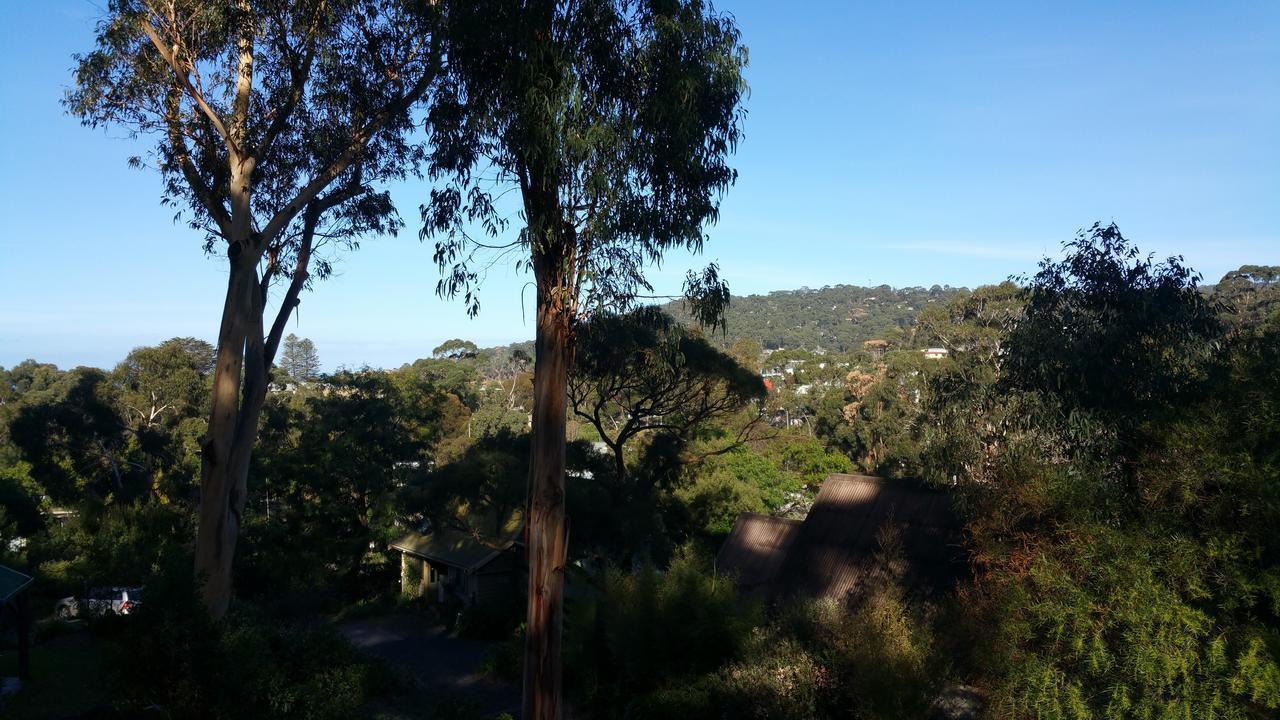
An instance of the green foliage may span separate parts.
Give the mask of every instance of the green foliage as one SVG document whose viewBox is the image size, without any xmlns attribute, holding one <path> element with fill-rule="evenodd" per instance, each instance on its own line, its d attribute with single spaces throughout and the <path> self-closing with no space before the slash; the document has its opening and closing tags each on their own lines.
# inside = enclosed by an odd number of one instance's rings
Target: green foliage
<svg viewBox="0 0 1280 720">
<path fill-rule="evenodd" d="M 1168 412 L 1189 400 L 1186 395 L 1203 390 L 1206 363 L 1220 347 L 1221 325 L 1214 306 L 1197 289 L 1198 276 L 1174 256 L 1159 265 L 1126 240 L 1115 225 L 1095 225 L 1064 246 L 1066 259 L 1056 262 L 1045 260 L 1028 286 L 1024 319 L 1016 325 L 1010 336 L 1004 370 L 1009 387 L 1046 393 L 1061 401 L 1064 412 L 1089 411 L 1101 413 L 1108 421 L 1123 424 Z"/>
<path fill-rule="evenodd" d="M 428 383 L 395 383 L 387 373 L 366 370 L 339 372 L 326 378 L 322 392 L 274 395 L 264 409 L 259 452 L 255 456 L 255 476 L 263 480 L 252 485 L 245 521 L 241 571 L 242 591 L 266 602 L 319 601 L 328 593 L 357 596 L 385 582 L 395 571 L 382 549 L 396 531 L 396 488 L 408 479 L 415 465 L 431 462 L 430 451 L 437 437 L 440 394 Z M 369 552 L 371 541 L 380 550 Z"/>
<path fill-rule="evenodd" d="M 310 382 L 319 378 L 321 373 L 319 355 L 314 343 L 308 338 L 298 338 L 295 334 L 291 333 L 282 340 L 280 358 L 276 364 L 279 370 L 284 373 L 285 378 L 298 382 Z"/>
<path fill-rule="evenodd" d="M 432 358 L 438 358 L 451 359 L 472 358 L 476 356 L 478 352 L 478 348 L 475 343 L 468 340 L 454 338 L 446 341 L 432 350 Z"/>
<path fill-rule="evenodd" d="M 693 532 L 719 536 L 726 535 L 741 512 L 771 513 L 787 503 L 801 498 L 811 475 L 783 468 L 783 458 L 776 454 L 765 454 L 744 446 L 722 455 L 710 457 L 702 465 L 691 471 L 693 478 L 691 482 L 676 489 L 674 495 L 680 503 Z"/>
<path fill-rule="evenodd" d="M 1245 265 L 1229 272 L 1214 286 L 1204 289 L 1211 292 L 1211 298 L 1221 303 L 1228 321 L 1233 326 L 1246 328 L 1263 324 L 1280 309 L 1280 266 Z"/>
<path fill-rule="evenodd" d="M 749 401 L 762 399 L 765 392 L 758 375 L 654 307 L 644 307 L 625 314 L 599 314 L 578 330 L 573 379 L 569 387 L 576 414 L 593 423 L 602 436 L 608 435 L 614 444 L 621 445 L 634 434 L 650 430 L 665 430 L 683 434 L 692 433 L 700 424 L 737 410 Z M 619 423 L 622 429 L 613 433 L 607 431 Z"/>
<path fill-rule="evenodd" d="M 328 246 L 354 246 L 361 235 L 394 232 L 401 224 L 387 194 L 374 189 L 380 182 L 414 173 L 423 149 L 409 138 L 415 125 L 410 111 L 431 80 L 435 57 L 408 40 L 431 36 L 430 14 L 400 2 L 356 4 L 250 2 L 214 8 L 187 0 L 160 7 L 138 0 L 113 2 L 99 26 L 94 50 L 76 57 L 75 84 L 64 99 L 67 110 L 88 126 L 114 126 L 155 138 L 156 167 L 164 180 L 164 203 L 191 208 L 191 226 L 207 231 L 206 250 L 212 250 L 219 239 L 236 244 L 230 217 L 239 215 L 229 177 L 231 166 L 247 162 L 253 177 L 244 189 L 259 238 L 243 250 L 270 257 L 267 275 L 290 274 L 299 255 L 303 209 L 330 185 L 342 191 L 326 194 L 310 210 L 330 213 L 323 224 Z M 241 95 L 238 44 L 248 29 L 252 51 L 249 95 Z M 314 257 L 310 274 L 321 278 L 332 272 L 329 261 Z M 394 81 L 384 74 L 395 67 Z"/>
<path fill-rule="evenodd" d="M 871 372 L 854 369 L 845 378 L 843 385 L 828 390 L 819 397 L 814 418 L 814 432 L 819 438 L 848 455 L 863 472 L 892 476 L 909 476 L 919 473 L 920 404 L 930 377 L 947 369 L 935 361 L 925 360 L 917 350 L 903 350 L 887 354 L 884 363 Z"/>
<path fill-rule="evenodd" d="M 982 365 L 936 376 L 929 385 L 925 460 L 960 483 L 980 577 L 965 600 L 973 623 L 984 628 L 973 665 L 990 688 L 994 716 L 1011 718 L 1266 717 L 1280 708 L 1280 655 L 1276 650 L 1276 523 L 1280 521 L 1280 489 L 1275 424 L 1280 384 L 1275 368 L 1275 329 L 1245 323 L 1224 337 L 1215 307 L 1196 289 L 1195 275 L 1175 258 L 1160 266 L 1140 257 L 1114 227 L 1096 227 L 1067 246 L 1068 256 L 1060 262 L 1045 261 L 1028 292 L 1028 308 L 1005 341 L 1007 357 L 976 358 Z"/>
<path fill-rule="evenodd" d="M 1073 526 L 1070 541 L 1041 543 L 1016 574 L 994 576 L 985 592 L 997 600 L 989 611 L 1002 616 L 991 644 L 1018 649 L 1005 659 L 995 697 L 998 717 L 1021 717 L 1031 711 L 1044 718 L 1201 717 L 1247 718 L 1280 707 L 1280 666 L 1268 645 L 1271 632 L 1252 623 L 1246 610 L 1265 598 L 1268 573 L 1246 572 L 1253 552 L 1239 535 L 1210 531 L 1205 538 L 1171 536 L 1169 527 L 1157 523 L 1152 527 Z"/>
<path fill-rule="evenodd" d="M 653 306 L 622 314 L 600 313 L 578 329 L 574 366 L 569 383 L 569 398 L 574 414 L 589 423 L 610 451 L 614 466 L 609 488 L 614 504 L 642 503 L 653 507 L 657 489 L 670 483 L 686 461 L 685 451 L 692 442 L 717 440 L 727 435 L 727 447 L 733 447 L 759 418 L 759 406 L 766 393 L 759 376 Z M 627 452 L 646 439 L 650 441 L 635 473 L 629 472 Z"/>
<path fill-rule="evenodd" d="M 816 438 L 810 438 L 787 443 L 783 445 L 775 444 L 770 447 L 776 452 L 781 447 L 780 464 L 782 471 L 796 474 L 806 487 L 816 488 L 827 475 L 835 473 L 851 473 L 854 469 L 853 463 L 847 456 L 827 450 Z"/>
<path fill-rule="evenodd" d="M 909 335 L 917 314 L 934 305 L 946 302 L 963 289 L 935 286 L 929 289 L 917 287 L 895 289 L 889 286 L 867 287 L 837 285 L 820 288 L 770 292 L 766 295 L 732 296 L 725 312 L 725 333 L 721 338 L 712 338 L 727 348 L 742 340 L 753 341 L 768 349 L 791 348 L 821 349 L 830 352 L 851 352 L 861 350 L 863 342 L 878 339 L 901 339 Z M 663 306 L 665 310 L 684 322 L 693 319 L 679 301 Z"/>
<path fill-rule="evenodd" d="M 726 161 L 740 137 L 746 56 L 734 21 L 699 1 L 647 4 L 595 0 L 586 3 L 513 5 L 505 2 L 458 3 L 444 19 L 449 29 L 448 66 L 427 125 L 432 137 L 431 176 L 441 182 L 422 209 L 423 236 L 437 238 L 435 259 L 444 274 L 438 289 L 443 296 L 464 294 L 471 313 L 479 308 L 473 288 L 480 278 L 472 227 L 496 237 L 507 228 L 507 214 L 497 199 L 504 186 L 520 187 L 526 215 L 518 242 L 532 251 L 525 261 L 537 266 L 539 292 L 568 291 L 567 304 L 575 309 L 628 308 L 648 285 L 643 270 L 671 247 L 700 250 L 705 239 L 704 224 L 717 218 L 719 196 L 736 178 Z M 692 292 L 704 300 L 714 293 Z"/>
<path fill-rule="evenodd" d="M 89 368 L 77 368 L 60 377 L 57 383 L 41 393 L 27 396 L 8 425 L 10 439 L 30 466 L 30 475 L 56 503 L 77 504 L 88 494 L 102 501 L 112 495 L 134 497 L 147 490 L 147 479 L 129 459 L 130 439 L 118 409 L 116 392 L 102 371 Z"/>
<path fill-rule="evenodd" d="M 747 644 L 752 629 L 761 623 L 760 608 L 739 602 L 732 579 L 713 575 L 709 559 L 686 547 L 677 553 L 668 569 L 662 572 L 649 567 L 628 572 L 613 568 L 606 570 L 597 593 L 573 604 L 568 610 L 569 626 L 566 631 L 566 660 L 571 697 L 599 718 L 626 716 L 628 700 L 657 689 L 670 679 L 710 671 L 724 661 L 738 656 Z"/>
<path fill-rule="evenodd" d="M 113 370 L 113 379 L 120 388 L 120 400 L 134 426 L 149 427 L 159 425 L 171 427 L 187 418 L 202 418 L 207 415 L 215 349 L 208 343 L 192 338 L 173 338 L 153 347 L 137 347 Z"/>
<path fill-rule="evenodd" d="M 174 552 L 165 557 L 160 570 L 147 581 L 147 601 L 118 628 L 119 658 L 112 665 L 111 694 L 120 711 L 135 713 L 148 709 L 161 711 L 171 717 L 206 718 L 352 718 L 370 695 L 386 689 L 385 669 L 361 656 L 330 626 L 286 623 L 270 620 L 243 605 L 215 626 L 200 605 L 189 558 Z"/>
<path fill-rule="evenodd" d="M 470 445 L 461 457 L 432 471 L 413 474 L 407 486 L 401 491 L 399 503 L 402 512 L 416 519 L 419 525 L 426 519 L 432 527 L 456 528 L 487 537 L 501 537 L 515 530 L 524 506 L 528 469 L 528 436 L 502 431 L 480 439 Z"/>
<path fill-rule="evenodd" d="M 166 550 L 173 545 L 175 538 L 187 538 L 195 531 L 190 514 L 179 506 L 138 500 L 130 504 L 117 503 L 108 506 L 82 505 L 78 516 L 68 521 L 50 523 L 47 533 L 33 540 L 30 555 L 42 580 L 66 594 L 85 592 L 87 588 L 100 586 L 141 585 Z"/>
<path fill-rule="evenodd" d="M 628 717 L 645 718 L 686 717 L 725 718 L 812 718 L 845 717 L 888 720 L 906 717 L 922 717 L 948 670 L 933 639 L 934 616 L 924 608 L 908 604 L 892 571 L 881 574 L 854 604 L 846 605 L 828 600 L 818 601 L 800 600 L 781 607 L 770 624 L 755 627 L 737 653 L 714 671 L 670 677 L 653 692 L 637 697 L 627 709 Z M 891 548 L 883 557 L 887 569 L 893 568 Z"/>
</svg>

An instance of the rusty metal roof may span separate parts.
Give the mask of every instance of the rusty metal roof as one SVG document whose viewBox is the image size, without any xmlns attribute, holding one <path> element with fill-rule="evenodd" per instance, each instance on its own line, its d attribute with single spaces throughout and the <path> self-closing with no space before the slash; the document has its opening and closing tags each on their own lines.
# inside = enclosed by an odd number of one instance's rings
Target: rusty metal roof
<svg viewBox="0 0 1280 720">
<path fill-rule="evenodd" d="M 720 562 L 738 568 L 745 591 L 768 583 L 772 595 L 796 594 L 843 599 L 856 590 L 874 573 L 889 571 L 882 562 L 886 556 L 880 552 L 882 536 L 895 535 L 902 566 L 894 569 L 910 595 L 936 595 L 952 589 L 967 565 L 961 542 L 961 520 L 954 511 L 949 493 L 911 480 L 889 480 L 872 476 L 832 474 L 824 481 L 813 507 L 803 522 L 741 516 L 721 551 Z"/>
<path fill-rule="evenodd" d="M 716 560 L 717 570 L 736 574 L 739 587 L 748 592 L 768 587 L 774 579 L 801 525 L 801 521 L 744 512 L 737 519 Z"/>
</svg>

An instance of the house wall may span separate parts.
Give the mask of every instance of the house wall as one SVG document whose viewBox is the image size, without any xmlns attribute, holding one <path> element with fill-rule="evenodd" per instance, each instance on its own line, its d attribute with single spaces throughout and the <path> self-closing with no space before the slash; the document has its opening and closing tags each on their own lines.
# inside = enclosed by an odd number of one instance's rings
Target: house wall
<svg viewBox="0 0 1280 720">
<path fill-rule="evenodd" d="M 409 597 L 420 597 L 431 603 L 457 601 L 465 604 L 499 602 L 511 593 L 520 591 L 524 578 L 519 551 L 506 553 L 490 562 L 479 573 L 467 573 L 459 569 L 428 561 L 402 552 L 400 585 L 401 593 Z"/>
<path fill-rule="evenodd" d="M 412 556 L 407 553 L 401 553 L 401 575 L 400 582 L 402 594 L 411 597 L 422 597 L 434 602 L 440 600 L 441 583 L 450 572 L 449 568 L 439 565 L 434 565 L 426 560 Z"/>
</svg>

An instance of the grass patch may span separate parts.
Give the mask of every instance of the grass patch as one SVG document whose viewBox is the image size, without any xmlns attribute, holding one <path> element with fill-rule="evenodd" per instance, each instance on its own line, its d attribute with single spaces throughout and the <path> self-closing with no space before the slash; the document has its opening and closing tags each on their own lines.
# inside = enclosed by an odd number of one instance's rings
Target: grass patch
<svg viewBox="0 0 1280 720">
<path fill-rule="evenodd" d="M 32 647 L 30 659 L 31 678 L 3 709 L 5 717 L 14 720 L 76 716 L 108 704 L 104 675 L 103 652 L 101 645 L 86 631 L 58 635 Z M 0 651 L 0 676 L 16 676 L 18 672 L 18 655 L 16 647 Z"/>
</svg>

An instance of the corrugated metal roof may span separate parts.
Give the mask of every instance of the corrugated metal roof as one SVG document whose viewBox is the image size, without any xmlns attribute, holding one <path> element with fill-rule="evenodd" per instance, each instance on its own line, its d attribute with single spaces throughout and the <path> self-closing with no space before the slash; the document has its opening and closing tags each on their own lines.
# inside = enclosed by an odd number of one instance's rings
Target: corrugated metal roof
<svg viewBox="0 0 1280 720">
<path fill-rule="evenodd" d="M 824 482 L 816 500 L 805 520 L 786 530 L 772 530 L 787 536 L 784 542 L 770 541 L 769 529 L 784 521 L 769 518 L 773 523 L 740 518 L 720 554 L 738 567 L 744 580 L 772 583 L 772 594 L 801 594 L 816 597 L 844 598 L 859 588 L 870 574 L 883 570 L 878 565 L 881 533 L 888 531 L 896 533 L 903 561 L 902 581 L 912 595 L 933 595 L 952 589 L 967 564 L 960 541 L 962 525 L 946 492 L 909 480 L 888 480 L 872 476 L 832 474 Z M 755 590 L 744 582 L 744 590 Z"/>
<path fill-rule="evenodd" d="M 0 566 L 0 603 L 7 602 L 14 596 L 29 585 L 32 581 L 31 577 L 23 573 L 17 571 L 5 566 Z"/>
<path fill-rule="evenodd" d="M 961 523 L 946 492 L 909 480 L 889 480 L 865 475 L 831 475 L 825 480 L 814 505 L 802 525 L 777 577 L 780 591 L 823 597 L 843 598 L 857 589 L 869 573 L 875 572 L 881 532 L 896 531 L 904 562 L 903 583 L 911 594 L 931 595 L 951 589 L 965 567 L 965 557 L 960 542 Z"/>
<path fill-rule="evenodd" d="M 739 586 L 747 592 L 766 587 L 773 581 L 800 526 L 802 521 L 770 517 L 754 513 L 743 512 L 737 519 L 716 560 L 717 570 L 736 574 Z"/>
<path fill-rule="evenodd" d="M 517 542 L 515 538 L 501 540 L 484 538 L 460 531 L 441 529 L 427 534 L 409 533 L 403 538 L 390 544 L 391 548 L 422 558 L 472 572 L 479 570 Z"/>
</svg>

